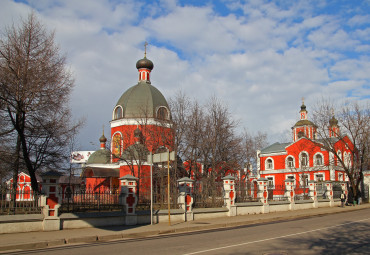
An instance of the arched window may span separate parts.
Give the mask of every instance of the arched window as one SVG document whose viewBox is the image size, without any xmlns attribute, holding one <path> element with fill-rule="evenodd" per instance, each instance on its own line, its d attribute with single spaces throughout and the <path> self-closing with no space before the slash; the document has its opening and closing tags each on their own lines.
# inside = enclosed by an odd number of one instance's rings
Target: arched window
<svg viewBox="0 0 370 255">
<path fill-rule="evenodd" d="M 274 169 L 274 163 L 272 159 L 271 158 L 267 158 L 269 159 L 266 159 L 265 164 L 265 168 L 266 170 L 270 170 Z"/>
<path fill-rule="evenodd" d="M 334 165 L 334 156 L 333 152 L 329 152 L 329 163 L 330 165 Z"/>
<path fill-rule="evenodd" d="M 116 133 L 113 135 L 112 144 L 112 154 L 116 157 L 120 157 L 122 153 L 122 134 L 120 133 Z"/>
<path fill-rule="evenodd" d="M 323 158 L 322 154 L 317 154 L 316 153 L 314 162 L 316 166 L 322 166 L 323 164 Z"/>
<path fill-rule="evenodd" d="M 338 150 L 337 153 L 338 158 L 337 159 L 337 165 L 340 165 L 340 161 L 342 158 L 342 154 L 340 150 Z"/>
<path fill-rule="evenodd" d="M 167 108 L 165 107 L 160 107 L 157 111 L 157 118 L 161 120 L 167 120 L 169 119 L 168 112 Z"/>
<path fill-rule="evenodd" d="M 302 152 L 300 156 L 300 167 L 305 167 L 309 166 L 309 158 L 307 153 L 306 152 Z"/>
<path fill-rule="evenodd" d="M 114 111 L 114 114 L 113 119 L 118 119 L 123 118 L 123 111 L 121 106 L 117 106 Z"/>
<path fill-rule="evenodd" d="M 294 168 L 295 166 L 294 158 L 292 156 L 288 156 L 286 160 L 286 168 Z"/>
</svg>

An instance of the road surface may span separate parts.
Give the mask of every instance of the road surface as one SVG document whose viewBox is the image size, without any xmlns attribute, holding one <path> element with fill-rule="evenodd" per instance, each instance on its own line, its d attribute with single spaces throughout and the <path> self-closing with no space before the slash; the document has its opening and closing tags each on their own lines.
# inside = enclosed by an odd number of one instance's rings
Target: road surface
<svg viewBox="0 0 370 255">
<path fill-rule="evenodd" d="M 303 219 L 266 223 L 234 228 L 204 231 L 138 239 L 113 241 L 109 242 L 56 247 L 31 251 L 16 252 L 10 254 L 38 254 L 65 255 L 69 254 L 90 255 L 98 254 L 103 255 L 123 254 L 128 255 L 132 254 L 143 255 L 169 254 L 173 255 L 180 254 L 192 255 L 229 254 L 239 255 L 244 254 L 263 254 L 267 255 L 286 254 L 370 254 L 370 209 L 311 217 Z"/>
</svg>

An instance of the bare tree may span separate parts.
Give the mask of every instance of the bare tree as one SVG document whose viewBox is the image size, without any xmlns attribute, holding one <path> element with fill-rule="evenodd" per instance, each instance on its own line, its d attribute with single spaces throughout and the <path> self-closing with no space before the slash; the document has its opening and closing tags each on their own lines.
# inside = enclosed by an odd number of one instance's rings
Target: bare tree
<svg viewBox="0 0 370 255">
<path fill-rule="evenodd" d="M 60 55 L 59 50 L 54 41 L 54 33 L 49 33 L 37 19 L 34 13 L 31 13 L 26 20 L 22 20 L 21 24 L 5 28 L 4 35 L 0 41 L 0 82 L 1 86 L 0 97 L 1 106 L 0 115 L 6 122 L 7 131 L 14 130 L 15 164 L 18 159 L 23 161 L 31 178 L 32 189 L 37 193 L 38 185 L 36 178 L 36 171 L 45 168 L 59 169 L 65 158 L 66 147 L 70 133 L 75 131 L 82 123 L 71 124 L 71 115 L 68 105 L 69 96 L 74 82 L 69 71 L 66 70 L 65 57 Z"/>
<path fill-rule="evenodd" d="M 318 127 L 317 137 L 323 140 L 321 147 L 334 155 L 332 160 L 336 160 L 339 166 L 344 170 L 348 177 L 352 193 L 356 199 L 358 196 L 360 186 L 363 180 L 363 176 L 362 172 L 367 169 L 369 164 L 370 128 L 370 111 L 368 103 L 361 104 L 360 102 L 346 102 L 341 106 L 336 106 L 329 100 L 322 100 L 317 106 L 313 114 L 315 123 Z M 340 153 L 346 150 L 350 150 L 350 154 L 346 157 Z M 329 129 L 329 120 L 331 125 L 338 125 L 338 129 Z"/>
</svg>

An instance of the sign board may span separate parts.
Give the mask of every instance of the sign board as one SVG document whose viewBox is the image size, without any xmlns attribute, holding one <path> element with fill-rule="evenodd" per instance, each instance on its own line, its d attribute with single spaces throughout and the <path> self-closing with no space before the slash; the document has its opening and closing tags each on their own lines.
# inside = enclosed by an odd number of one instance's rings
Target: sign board
<svg viewBox="0 0 370 255">
<path fill-rule="evenodd" d="M 170 158 L 169 159 L 170 161 L 174 161 L 175 159 L 175 152 L 173 151 L 169 153 L 167 152 L 160 153 L 154 154 L 152 155 L 153 161 L 154 162 L 152 162 L 150 155 L 148 155 L 147 160 L 148 163 L 155 163 L 167 162 L 168 160 L 168 154 Z"/>
<path fill-rule="evenodd" d="M 71 155 L 71 163 L 78 163 L 83 164 L 81 163 L 86 163 L 89 158 L 94 151 L 73 151 Z"/>
</svg>

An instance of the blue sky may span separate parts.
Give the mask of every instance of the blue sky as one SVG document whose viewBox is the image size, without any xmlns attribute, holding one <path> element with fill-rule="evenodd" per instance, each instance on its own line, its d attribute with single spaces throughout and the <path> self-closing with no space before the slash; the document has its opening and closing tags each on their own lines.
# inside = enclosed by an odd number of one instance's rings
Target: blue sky
<svg viewBox="0 0 370 255">
<path fill-rule="evenodd" d="M 51 30 L 55 30 L 57 43 L 67 56 L 69 66 L 73 72 L 76 81 L 71 100 L 71 107 L 75 118 L 85 117 L 87 122 L 78 138 L 81 150 L 96 150 L 103 125 L 108 129 L 114 107 L 121 94 L 137 82 L 136 61 L 143 57 L 143 43 L 147 40 L 149 44 L 147 57 L 153 61 L 155 66 L 151 77 L 152 83 L 169 99 L 181 90 L 202 102 L 213 96 L 220 98 L 229 108 L 235 119 L 240 121 L 240 130 L 245 128 L 252 132 L 262 131 L 268 133 L 272 139 L 283 140 L 289 136 L 291 127 L 298 120 L 301 98 L 305 96 L 305 103 L 309 112 L 322 97 L 330 97 L 333 101 L 356 100 L 363 102 L 370 102 L 370 1 L 338 1 L 309 1 L 305 0 L 289 1 L 232 1 L 178 1 L 174 0 L 142 1 L 75 0 L 43 1 L 37 0 L 21 1 L 1 0 L 0 5 L 0 19 L 2 27 L 7 25 L 34 10 L 41 20 Z"/>
</svg>

